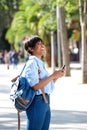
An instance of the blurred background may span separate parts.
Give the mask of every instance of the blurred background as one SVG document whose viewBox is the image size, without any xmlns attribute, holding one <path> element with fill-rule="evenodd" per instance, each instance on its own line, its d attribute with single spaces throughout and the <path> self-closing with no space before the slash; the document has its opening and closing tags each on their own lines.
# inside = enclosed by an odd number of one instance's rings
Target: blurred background
<svg viewBox="0 0 87 130">
<path fill-rule="evenodd" d="M 60 67 L 64 64 L 66 64 L 66 76 L 70 76 L 70 63 L 79 63 L 81 64 L 82 74 L 82 81 L 83 83 L 87 83 L 87 50 L 86 52 L 87 47 L 86 38 L 87 40 L 86 29 L 87 19 L 86 17 L 87 9 L 87 4 L 85 0 L 74 0 L 76 1 L 69 0 L 63 1 L 65 0 L 48 0 L 48 2 L 45 0 L 7 0 L 1 0 L 0 3 L 0 64 L 18 64 L 19 62 L 23 62 L 27 60 L 28 56 L 24 50 L 23 44 L 23 40 L 24 40 L 26 36 L 33 35 L 38 35 L 42 38 L 46 45 L 47 49 L 47 54 L 45 58 L 45 61 L 48 67 L 52 67 L 53 71 L 55 70 L 55 67 Z M 9 65 L 7 67 L 9 70 Z"/>
</svg>

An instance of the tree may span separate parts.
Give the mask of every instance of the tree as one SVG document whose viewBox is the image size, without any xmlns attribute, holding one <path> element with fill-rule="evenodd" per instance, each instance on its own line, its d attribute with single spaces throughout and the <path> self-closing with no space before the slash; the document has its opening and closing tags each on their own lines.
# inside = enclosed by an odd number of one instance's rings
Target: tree
<svg viewBox="0 0 87 130">
<path fill-rule="evenodd" d="M 66 64 L 67 65 L 66 70 L 66 76 L 70 76 L 70 63 L 69 48 L 68 39 L 67 35 L 68 37 L 67 33 L 67 29 L 69 25 L 70 25 L 73 20 L 76 21 L 74 20 L 78 20 L 78 15 L 77 11 L 78 13 L 77 6 L 74 5 L 77 5 L 77 0 L 74 1 L 70 0 L 65 1 L 63 0 L 58 0 L 58 3 L 60 7 L 59 12 L 60 10 L 60 25 L 61 39 L 62 52 L 63 64 Z"/>
<path fill-rule="evenodd" d="M 64 7 L 60 7 L 60 26 L 61 38 L 62 50 L 63 62 L 63 66 L 65 63 L 66 67 L 66 74 L 65 72 L 66 76 L 70 76 L 70 63 L 69 52 L 69 48 L 67 34 L 67 29 L 65 21 L 65 12 Z"/>
<path fill-rule="evenodd" d="M 86 35 L 86 21 L 87 7 L 87 1 L 85 0 L 79 0 L 79 11 L 80 17 L 81 31 L 81 36 L 82 50 L 82 81 L 83 83 L 87 83 L 87 48 Z"/>
</svg>

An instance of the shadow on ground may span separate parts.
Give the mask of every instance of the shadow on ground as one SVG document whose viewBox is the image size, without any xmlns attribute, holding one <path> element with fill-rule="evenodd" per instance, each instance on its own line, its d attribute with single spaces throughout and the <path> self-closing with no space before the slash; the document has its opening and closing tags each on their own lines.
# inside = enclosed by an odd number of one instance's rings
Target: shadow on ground
<svg viewBox="0 0 87 130">
<path fill-rule="evenodd" d="M 79 111 L 75 111 L 61 110 L 52 110 L 52 114 L 51 125 L 51 129 L 54 130 L 87 130 L 87 112 Z"/>
<path fill-rule="evenodd" d="M 57 110 L 52 110 L 52 116 L 50 130 L 87 130 L 87 112 L 77 111 Z M 9 113 L 11 112 L 7 112 L 0 114 L 0 130 L 17 130 L 17 113 L 13 110 L 15 109 L 11 110 L 13 109 L 10 110 L 14 112 Z M 24 130 L 25 129 L 26 117 L 24 112 L 22 112 L 21 115 L 21 130 Z M 0 109 L 4 109 L 6 108 L 2 108 Z M 8 107 L 7 109 L 9 109 Z"/>
</svg>

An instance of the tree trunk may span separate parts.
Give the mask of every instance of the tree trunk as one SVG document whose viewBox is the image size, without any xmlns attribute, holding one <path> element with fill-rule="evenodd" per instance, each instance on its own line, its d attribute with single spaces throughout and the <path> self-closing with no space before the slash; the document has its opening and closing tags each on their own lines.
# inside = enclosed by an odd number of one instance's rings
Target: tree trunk
<svg viewBox="0 0 87 130">
<path fill-rule="evenodd" d="M 82 83 L 87 83 L 87 49 L 86 36 L 85 31 L 86 33 L 86 25 L 85 24 L 81 24 L 81 35 L 82 39 L 81 37 L 82 49 Z"/>
<path fill-rule="evenodd" d="M 65 20 L 65 11 L 63 7 L 61 7 L 60 10 L 60 24 L 61 38 L 62 52 L 63 62 L 63 66 L 65 63 L 66 67 L 66 71 L 65 76 L 70 76 L 70 62 L 69 49 L 68 41 L 67 36 L 67 30 Z"/>
<path fill-rule="evenodd" d="M 80 17 L 81 31 L 81 37 L 82 51 L 82 83 L 87 83 L 87 49 L 86 36 L 86 18 L 87 8 L 86 10 L 87 6 L 87 1 L 85 0 L 84 1 L 84 2 L 85 3 L 81 3 L 83 1 L 79 0 L 79 11 Z M 82 4 L 85 6 L 82 8 Z"/>
<path fill-rule="evenodd" d="M 51 67 L 51 44 L 47 44 L 46 47 L 47 54 L 46 55 L 46 62 L 48 67 Z"/>
</svg>

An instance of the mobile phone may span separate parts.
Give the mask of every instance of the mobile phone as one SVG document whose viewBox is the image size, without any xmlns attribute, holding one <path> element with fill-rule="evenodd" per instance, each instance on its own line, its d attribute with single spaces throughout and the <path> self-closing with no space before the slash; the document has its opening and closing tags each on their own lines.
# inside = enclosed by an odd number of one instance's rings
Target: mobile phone
<svg viewBox="0 0 87 130">
<path fill-rule="evenodd" d="M 66 65 L 63 65 L 62 69 L 65 69 Z"/>
</svg>

